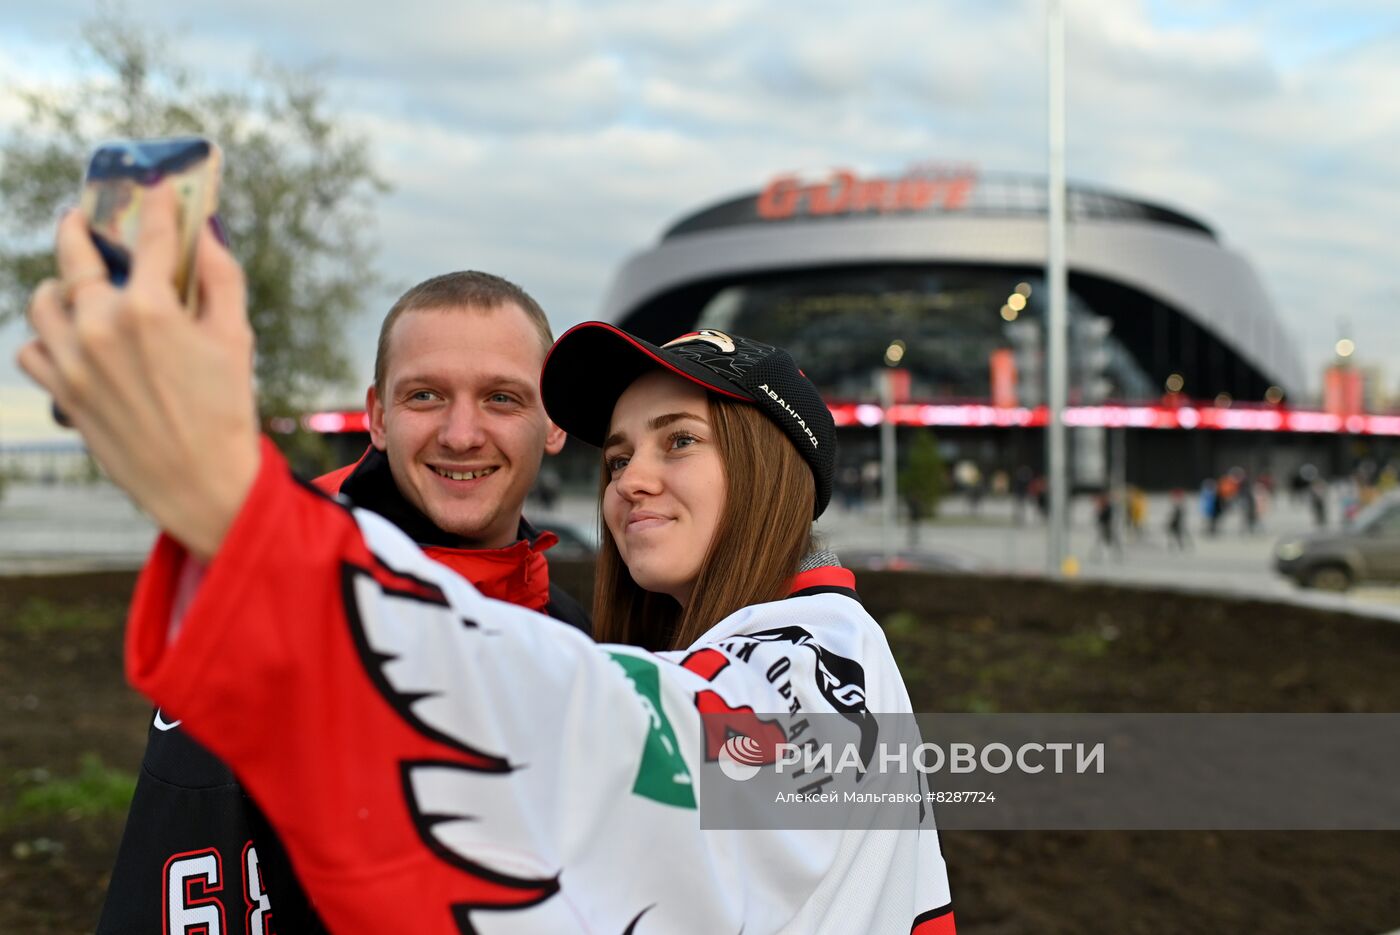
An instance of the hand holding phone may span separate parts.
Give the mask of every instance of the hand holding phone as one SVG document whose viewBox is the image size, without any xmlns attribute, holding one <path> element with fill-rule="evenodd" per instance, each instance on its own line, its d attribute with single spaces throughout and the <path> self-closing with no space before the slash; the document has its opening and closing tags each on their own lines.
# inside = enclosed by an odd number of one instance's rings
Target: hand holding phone
<svg viewBox="0 0 1400 935">
<path fill-rule="evenodd" d="M 126 288 L 83 277 L 104 265 L 82 212 L 73 210 L 59 220 L 56 242 L 59 279 L 44 280 L 32 295 L 26 313 L 35 335 L 17 353 L 17 364 L 70 413 L 95 461 L 160 525 L 202 558 L 213 554 L 251 486 L 260 460 L 258 421 L 253 385 L 253 336 L 246 312 L 245 282 L 239 266 L 208 226 L 200 230 L 195 273 L 202 313 L 191 317 L 172 286 L 178 254 L 178 206 L 173 186 L 164 184 L 150 189 Z M 66 291 L 64 283 L 81 282 L 81 287 Z"/>
</svg>

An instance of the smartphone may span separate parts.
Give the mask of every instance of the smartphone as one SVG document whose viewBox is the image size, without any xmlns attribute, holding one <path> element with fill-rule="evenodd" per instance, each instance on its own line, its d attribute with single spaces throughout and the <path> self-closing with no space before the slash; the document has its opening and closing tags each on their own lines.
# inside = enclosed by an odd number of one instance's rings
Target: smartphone
<svg viewBox="0 0 1400 935">
<path fill-rule="evenodd" d="M 222 153 L 217 145 L 201 137 L 178 138 L 123 140 L 104 143 L 93 152 L 85 177 L 78 205 L 86 218 L 92 240 L 101 255 L 111 281 L 120 287 L 129 278 L 132 254 L 139 232 L 141 213 L 148 189 L 168 178 L 172 180 L 178 197 L 178 254 L 174 285 L 186 309 L 197 315 L 198 292 L 194 264 L 199 232 L 217 210 Z M 55 403 L 52 414 L 59 425 L 70 426 L 70 422 Z"/>
<path fill-rule="evenodd" d="M 147 190 L 168 178 L 173 181 L 179 202 L 177 231 L 179 248 L 174 286 L 190 314 L 197 314 L 197 284 L 193 269 L 199 231 L 216 211 L 222 155 L 216 144 L 198 136 L 181 138 L 112 141 L 97 148 L 89 163 L 80 199 L 80 207 L 86 217 L 94 244 L 102 255 L 112 281 L 121 286 L 128 276 Z"/>
</svg>

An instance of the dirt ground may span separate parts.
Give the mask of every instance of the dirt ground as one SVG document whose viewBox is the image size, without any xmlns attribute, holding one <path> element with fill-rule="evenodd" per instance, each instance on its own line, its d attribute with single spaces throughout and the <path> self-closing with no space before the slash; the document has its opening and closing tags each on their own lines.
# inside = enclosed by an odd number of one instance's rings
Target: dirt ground
<svg viewBox="0 0 1400 935">
<path fill-rule="evenodd" d="M 869 573 L 860 577 L 862 598 L 887 629 L 919 711 L 1168 712 L 1400 711 L 1400 625 L 1267 603 L 1177 596 L 1090 585 L 1064 587 L 1028 580 Z M 1377 935 L 1400 927 L 1400 833 L 1017 833 L 955 832 L 942 835 L 962 935 L 1201 932 Z M 0 579 L 0 901 L 0 933 L 79 933 L 93 930 L 149 721 L 149 707 L 121 681 L 121 623 L 131 575 Z M 586 568 L 558 568 L 555 578 L 585 597 Z"/>
<path fill-rule="evenodd" d="M 110 788 L 124 777 L 134 784 L 150 720 L 150 707 L 123 682 L 121 655 L 123 611 L 134 580 L 129 573 L 46 578 L 0 579 L 0 798 L 0 933 L 91 933 L 95 927 L 116 846 L 124 824 L 125 806 L 115 804 Z M 82 783 L 84 758 L 98 757 L 108 781 Z M 46 789 L 56 794 L 36 799 Z"/>
</svg>

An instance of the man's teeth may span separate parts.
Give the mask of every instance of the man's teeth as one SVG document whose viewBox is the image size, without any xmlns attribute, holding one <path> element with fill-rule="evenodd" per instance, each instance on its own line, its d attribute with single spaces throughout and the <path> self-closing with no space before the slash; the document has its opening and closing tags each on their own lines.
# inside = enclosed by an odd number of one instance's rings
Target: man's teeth
<svg viewBox="0 0 1400 935">
<path fill-rule="evenodd" d="M 489 467 L 473 472 L 456 472 L 443 470 L 435 467 L 432 469 L 442 476 L 455 480 L 461 481 L 473 479 L 486 476 L 496 471 L 497 467 Z"/>
</svg>

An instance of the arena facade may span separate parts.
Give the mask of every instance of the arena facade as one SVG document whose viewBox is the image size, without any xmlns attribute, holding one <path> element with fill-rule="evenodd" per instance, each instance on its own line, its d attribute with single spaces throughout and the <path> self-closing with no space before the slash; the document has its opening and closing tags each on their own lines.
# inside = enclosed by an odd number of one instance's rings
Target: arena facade
<svg viewBox="0 0 1400 935">
<path fill-rule="evenodd" d="M 659 342 L 698 327 L 731 330 L 788 347 L 822 389 L 834 398 L 863 397 L 891 342 L 902 341 L 914 400 L 990 400 L 996 350 L 1023 348 L 1045 316 L 1046 186 L 1043 177 L 981 173 L 970 167 L 929 166 L 895 178 L 866 178 L 844 169 L 808 178 L 780 175 L 760 190 L 701 209 L 670 226 L 656 246 L 634 257 L 620 270 L 604 303 L 604 318 Z M 1081 395 L 1128 401 L 1158 399 L 1174 374 L 1173 388 L 1193 399 L 1263 401 L 1270 390 L 1300 399 L 1305 383 L 1301 362 L 1249 263 L 1199 220 L 1148 201 L 1077 185 L 1068 189 L 1068 263 L 1072 334 L 1101 335 L 1107 358 L 1098 367 L 1075 366 L 1080 376 L 1095 371 L 1107 385 L 1097 391 L 1075 384 Z M 1038 402 L 1034 381 L 1021 380 L 1021 402 Z M 1020 351 L 1022 371 L 1034 366 L 1034 354 Z"/>
<path fill-rule="evenodd" d="M 1047 187 L 1043 176 L 979 171 L 975 166 L 929 164 L 892 177 L 874 177 L 843 169 L 777 176 L 760 189 L 698 209 L 671 225 L 656 244 L 627 260 L 611 284 L 599 316 L 658 343 L 703 327 L 728 330 L 787 347 L 837 410 L 845 463 L 861 463 L 875 455 L 874 417 L 865 418 L 894 345 L 908 395 L 902 425 L 932 425 L 949 457 L 971 459 L 986 470 L 1042 467 L 1044 410 L 1042 337 L 1046 308 Z M 1105 429 L 1123 428 L 1120 450 L 1129 481 L 1151 487 L 1189 486 L 1237 465 L 1255 473 L 1285 473 L 1306 460 L 1340 471 L 1337 430 L 1326 413 L 1302 413 L 1290 424 L 1290 405 L 1307 391 L 1302 361 L 1248 260 L 1203 221 L 1155 201 L 1072 183 L 1067 196 L 1071 405 L 1083 407 L 1071 447 L 1076 485 L 1091 488 L 1108 482 L 1112 449 Z"/>
</svg>

